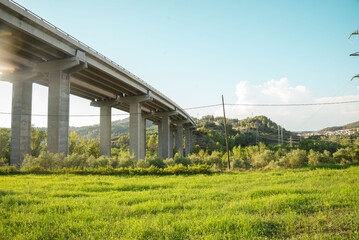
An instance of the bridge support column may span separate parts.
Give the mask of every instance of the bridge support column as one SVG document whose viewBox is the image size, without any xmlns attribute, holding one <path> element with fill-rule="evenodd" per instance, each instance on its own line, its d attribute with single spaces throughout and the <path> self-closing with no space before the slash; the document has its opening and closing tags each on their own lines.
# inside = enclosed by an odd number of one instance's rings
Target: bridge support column
<svg viewBox="0 0 359 240">
<path fill-rule="evenodd" d="M 11 143 L 10 164 L 15 166 L 20 167 L 26 154 L 31 154 L 31 118 L 32 96 L 32 82 L 19 80 L 14 82 L 13 83 L 12 109 L 11 118 Z"/>
<path fill-rule="evenodd" d="M 184 129 L 183 125 L 189 123 L 191 123 L 187 120 L 179 120 L 174 122 L 175 123 L 177 127 L 176 128 L 176 142 L 175 149 L 176 153 L 178 153 L 182 156 L 184 156 L 183 141 L 183 133 Z"/>
<path fill-rule="evenodd" d="M 185 155 L 187 158 L 190 153 L 191 151 L 191 130 L 188 126 L 186 129 L 185 127 Z"/>
<path fill-rule="evenodd" d="M 111 118 L 112 106 L 118 103 L 117 102 L 116 100 L 104 100 L 102 101 L 92 101 L 90 105 L 91 106 L 100 108 L 100 155 L 103 156 L 111 156 Z"/>
<path fill-rule="evenodd" d="M 162 158 L 167 159 L 165 158 L 169 158 L 170 146 L 170 121 L 169 116 L 166 116 L 162 117 L 162 144 L 161 142 L 162 148 Z"/>
<path fill-rule="evenodd" d="M 47 148 L 49 152 L 56 153 L 63 153 L 67 156 L 69 149 L 69 108 L 70 82 L 70 78 L 69 74 L 61 71 L 54 71 L 49 73 L 49 83 L 48 106 L 48 117 L 47 140 Z"/>
<path fill-rule="evenodd" d="M 130 104 L 130 150 L 130 154 L 135 156 L 136 159 L 139 159 L 141 155 L 141 108 L 141 104 L 137 102 Z"/>
<path fill-rule="evenodd" d="M 158 137 L 157 135 L 158 143 L 158 157 L 161 157 L 161 159 L 163 155 L 162 150 L 162 144 L 163 140 L 161 139 L 163 139 L 162 128 L 162 122 L 159 122 L 157 123 L 158 127 Z"/>
<path fill-rule="evenodd" d="M 35 68 L 35 71 L 44 73 L 48 73 L 49 79 L 48 109 L 47 147 L 48 151 L 55 153 L 63 153 L 67 155 L 69 151 L 69 125 L 70 83 L 70 74 L 85 68 L 87 68 L 86 54 L 78 50 L 75 57 L 41 63 Z"/>
<path fill-rule="evenodd" d="M 163 158 L 164 159 L 168 158 L 173 157 L 173 132 L 170 128 L 171 123 L 170 116 L 177 115 L 179 111 L 175 110 L 174 111 L 162 112 L 153 113 L 152 115 L 156 116 L 161 117 L 161 122 L 159 125 L 158 146 L 159 144 L 159 157 Z"/>
<path fill-rule="evenodd" d="M 169 142 L 169 158 L 173 158 L 173 153 L 174 137 L 174 128 L 172 127 L 170 127 Z"/>
<path fill-rule="evenodd" d="M 116 99 L 117 102 L 121 102 L 129 104 L 130 118 L 130 154 L 136 156 L 134 157 L 138 160 L 142 158 L 140 157 L 144 157 L 142 148 L 145 148 L 145 144 L 144 137 L 142 139 L 144 129 L 142 128 L 143 123 L 141 105 L 141 103 L 148 101 L 153 101 L 152 93 L 148 90 L 148 94 L 139 96 L 133 96 L 120 98 Z"/>
<path fill-rule="evenodd" d="M 106 105 L 100 107 L 100 155 L 109 156 L 110 158 L 111 154 L 111 106 L 106 106 Z"/>
<path fill-rule="evenodd" d="M 141 151 L 140 159 L 145 159 L 146 155 L 146 118 L 142 117 L 141 130 L 141 148 L 140 153 Z"/>
<path fill-rule="evenodd" d="M 179 153 L 182 157 L 183 155 L 183 126 L 182 124 L 178 124 L 177 126 L 176 137 L 176 153 Z"/>
</svg>

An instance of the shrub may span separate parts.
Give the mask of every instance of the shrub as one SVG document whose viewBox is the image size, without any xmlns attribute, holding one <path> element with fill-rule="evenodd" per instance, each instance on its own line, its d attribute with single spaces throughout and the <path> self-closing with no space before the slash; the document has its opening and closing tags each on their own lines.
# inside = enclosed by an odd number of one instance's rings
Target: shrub
<svg viewBox="0 0 359 240">
<path fill-rule="evenodd" d="M 234 169 L 240 169 L 247 168 L 249 164 L 248 163 L 246 158 L 236 158 L 232 157 L 231 160 L 232 165 Z"/>
<path fill-rule="evenodd" d="M 64 154 L 54 154 L 46 151 L 42 151 L 38 157 L 34 157 L 29 155 L 26 155 L 24 159 L 22 168 L 27 169 L 37 166 L 47 169 L 53 170 L 54 169 L 59 169 L 63 167 L 64 159 L 65 159 Z"/>
<path fill-rule="evenodd" d="M 278 165 L 278 161 L 275 161 L 273 160 L 269 162 L 268 165 L 263 168 L 263 170 L 278 169 L 282 168 Z"/>
<path fill-rule="evenodd" d="M 323 164 L 330 163 L 330 158 L 329 158 L 324 154 L 314 151 L 315 150 L 310 150 L 308 156 L 308 164 L 309 166 L 313 166 Z"/>
<path fill-rule="evenodd" d="M 115 155 L 108 159 L 108 163 L 110 167 L 111 166 L 113 168 L 118 168 L 120 164 L 120 162 L 118 158 L 118 155 Z"/>
<path fill-rule="evenodd" d="M 142 160 L 138 160 L 136 166 L 138 168 L 149 168 L 150 167 L 150 163 L 149 165 L 148 161 L 144 160 L 140 159 Z"/>
<path fill-rule="evenodd" d="M 129 154 L 130 153 L 120 153 L 118 156 L 119 162 L 118 166 L 120 167 L 127 168 L 131 167 L 134 168 L 136 166 L 137 162 L 134 156 Z"/>
<path fill-rule="evenodd" d="M 279 166 L 294 168 L 298 168 L 303 167 L 307 165 L 308 161 L 307 155 L 305 150 L 295 149 L 293 150 L 292 150 L 283 157 L 280 160 L 278 164 L 279 164 Z"/>
<path fill-rule="evenodd" d="M 351 149 L 349 148 L 339 148 L 334 154 L 333 152 L 333 156 L 335 163 L 340 164 L 349 164 L 353 162 L 353 153 Z"/>
<path fill-rule="evenodd" d="M 213 168 L 218 169 L 222 169 L 224 164 L 223 165 L 222 157 L 221 153 L 217 151 L 213 151 L 212 154 L 204 157 L 204 163 L 210 166 L 213 166 Z M 226 157 L 228 155 L 222 155 Z M 225 161 L 227 161 L 227 158 L 225 158 Z"/>
<path fill-rule="evenodd" d="M 94 166 L 92 167 L 97 168 L 101 168 L 110 167 L 109 164 L 109 160 L 112 159 L 107 156 L 101 156 L 99 157 L 94 161 Z"/>
<path fill-rule="evenodd" d="M 48 174 L 52 172 L 42 167 L 38 166 L 34 166 L 30 168 L 25 171 L 26 173 L 35 174 Z"/>
<path fill-rule="evenodd" d="M 201 164 L 203 165 L 192 166 L 188 167 L 188 173 L 191 174 L 207 174 L 211 173 L 210 167 L 211 169 L 211 167 L 206 164 Z"/>
<path fill-rule="evenodd" d="M 17 174 L 19 173 L 19 169 L 18 171 L 14 166 L 9 166 L 5 167 L 1 167 L 0 170 L 0 175 L 4 175 Z"/>
<path fill-rule="evenodd" d="M 163 160 L 163 159 L 160 158 L 156 156 L 152 157 L 150 157 L 146 158 L 146 160 L 149 164 L 150 166 L 154 166 L 160 168 L 165 168 L 166 166 L 166 165 Z"/>
<path fill-rule="evenodd" d="M 178 153 L 176 153 L 174 157 L 174 160 L 175 164 L 181 164 L 185 166 L 191 165 L 190 164 L 190 160 L 187 158 L 182 156 Z"/>
<path fill-rule="evenodd" d="M 165 163 L 166 167 L 174 166 L 175 164 L 175 162 L 173 158 L 168 158 L 164 160 L 164 165 Z"/>
<path fill-rule="evenodd" d="M 70 155 L 69 155 L 65 158 L 63 163 L 63 167 L 68 168 L 79 168 L 83 169 L 86 165 L 86 160 L 90 157 L 86 154 L 81 154 L 75 153 Z"/>
<path fill-rule="evenodd" d="M 199 158 L 196 154 L 191 154 L 187 156 L 187 157 L 193 166 L 194 165 L 199 165 L 204 164 L 204 160 Z"/>
<path fill-rule="evenodd" d="M 173 175 L 185 174 L 188 173 L 188 168 L 187 168 L 181 164 L 175 165 L 176 166 L 169 167 L 164 169 L 164 173 L 168 174 Z"/>
<path fill-rule="evenodd" d="M 270 161 L 274 160 L 274 155 L 273 151 L 269 150 L 264 150 L 263 152 L 259 153 L 253 157 L 253 166 L 256 168 L 262 168 L 266 166 L 267 166 Z"/>
<path fill-rule="evenodd" d="M 3 158 L 0 158 L 0 167 L 3 167 L 8 166 L 8 162 L 7 159 Z"/>
</svg>

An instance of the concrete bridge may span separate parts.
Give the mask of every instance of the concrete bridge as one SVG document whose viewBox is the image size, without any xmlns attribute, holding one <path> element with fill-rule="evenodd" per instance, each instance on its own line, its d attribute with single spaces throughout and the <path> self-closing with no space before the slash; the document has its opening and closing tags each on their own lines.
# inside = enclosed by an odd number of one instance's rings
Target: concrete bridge
<svg viewBox="0 0 359 240">
<path fill-rule="evenodd" d="M 11 118 L 11 155 L 10 164 L 15 165 L 21 165 L 24 155 L 31 153 L 31 114 L 32 84 L 37 83 L 49 87 L 48 107 L 47 148 L 49 152 L 69 154 L 69 94 L 91 100 L 91 106 L 100 108 L 100 154 L 109 156 L 111 152 L 111 109 L 115 108 L 128 112 L 130 116 L 130 152 L 138 159 L 145 159 L 146 133 L 146 118 L 158 125 L 159 156 L 163 158 L 173 157 L 173 152 L 178 152 L 183 155 L 187 155 L 191 148 L 191 132 L 196 126 L 192 118 L 180 107 L 160 92 L 122 67 L 68 34 L 13 1 L 5 0 L 0 0 L 0 64 L 1 80 L 11 82 L 13 86 L 12 113 Z M 186 145 L 184 154 L 183 141 L 184 134 Z"/>
</svg>

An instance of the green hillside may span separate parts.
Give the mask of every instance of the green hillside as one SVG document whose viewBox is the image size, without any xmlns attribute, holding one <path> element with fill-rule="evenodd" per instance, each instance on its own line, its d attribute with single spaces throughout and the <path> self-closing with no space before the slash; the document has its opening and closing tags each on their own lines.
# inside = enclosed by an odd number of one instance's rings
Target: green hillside
<svg viewBox="0 0 359 240">
<path fill-rule="evenodd" d="M 358 121 L 351 123 L 341 126 L 328 127 L 321 130 L 319 131 L 334 131 L 348 129 L 359 128 L 359 121 Z"/>
<path fill-rule="evenodd" d="M 70 132 L 71 132 L 75 131 L 80 137 L 88 139 L 99 139 L 99 132 L 100 128 L 99 123 L 95 125 L 78 127 L 70 127 Z M 112 122 L 111 131 L 112 139 L 116 139 L 122 136 L 129 134 L 129 118 L 126 118 L 126 119 L 114 121 Z M 152 132 L 156 129 L 155 125 L 153 125 L 151 121 L 147 121 L 147 132 Z"/>
<path fill-rule="evenodd" d="M 231 149 L 235 146 L 246 146 L 255 145 L 259 142 L 262 142 L 268 145 L 278 143 L 278 125 L 265 116 L 256 116 L 254 117 L 241 120 L 237 119 L 227 119 L 227 127 L 229 138 L 229 148 Z M 224 149 L 226 144 L 225 140 L 224 117 L 216 117 L 209 115 L 197 120 L 197 131 L 194 133 L 196 137 L 195 140 L 195 144 L 198 144 L 201 149 L 218 150 Z M 295 134 L 283 129 L 283 134 L 285 139 L 289 139 L 290 136 Z"/>
<path fill-rule="evenodd" d="M 230 148 L 240 145 L 245 146 L 255 145 L 259 141 L 268 144 L 276 144 L 278 141 L 278 125 L 265 116 L 256 116 L 254 117 L 241 120 L 237 119 L 227 119 L 227 127 L 229 135 L 229 144 Z M 218 149 L 216 150 L 224 149 L 225 145 L 225 139 L 224 122 L 223 117 L 215 117 L 210 114 L 199 119 L 195 118 L 197 125 L 197 131 L 194 132 L 195 138 L 195 145 L 199 145 L 199 148 L 211 150 Z M 121 138 L 126 138 L 129 133 L 129 118 L 112 122 L 112 139 L 115 141 Z M 78 127 L 70 127 L 71 132 L 75 131 L 80 137 L 87 139 L 99 139 L 99 125 L 97 125 Z M 150 135 L 157 133 L 157 128 L 151 121 L 147 121 L 147 134 Z M 284 129 L 283 134 L 287 140 L 292 133 Z"/>
</svg>

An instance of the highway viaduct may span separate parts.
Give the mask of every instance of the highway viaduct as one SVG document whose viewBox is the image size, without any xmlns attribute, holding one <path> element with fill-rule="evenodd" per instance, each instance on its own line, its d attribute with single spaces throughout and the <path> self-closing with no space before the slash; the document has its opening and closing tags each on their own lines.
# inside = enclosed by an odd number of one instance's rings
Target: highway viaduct
<svg viewBox="0 0 359 240">
<path fill-rule="evenodd" d="M 129 112 L 130 126 L 130 152 L 138 159 L 145 159 L 146 150 L 146 120 L 152 121 L 158 125 L 159 156 L 163 158 L 169 158 L 173 156 L 173 140 L 175 136 L 175 151 L 185 156 L 190 152 L 191 144 L 191 131 L 196 128 L 195 122 L 183 109 L 160 92 L 136 76 L 88 46 L 13 1 L 5 0 L 0 0 L 0 64 L 1 80 L 11 82 L 13 86 L 12 108 L 11 115 L 11 150 L 10 165 L 20 165 L 25 155 L 31 153 L 31 120 L 32 84 L 37 83 L 48 87 L 48 107 L 47 148 L 49 152 L 69 154 L 69 98 L 70 94 L 91 100 L 91 106 L 100 108 L 100 155 L 111 155 L 111 109 L 114 108 Z M 186 145 L 184 154 L 183 141 L 184 134 Z"/>
</svg>

